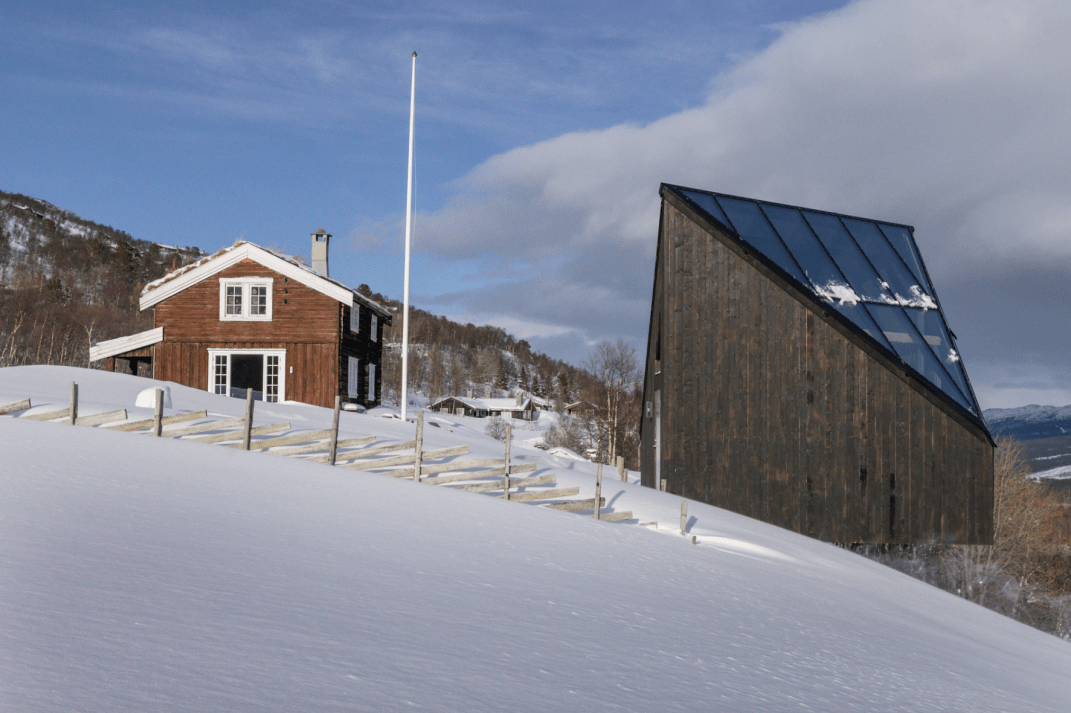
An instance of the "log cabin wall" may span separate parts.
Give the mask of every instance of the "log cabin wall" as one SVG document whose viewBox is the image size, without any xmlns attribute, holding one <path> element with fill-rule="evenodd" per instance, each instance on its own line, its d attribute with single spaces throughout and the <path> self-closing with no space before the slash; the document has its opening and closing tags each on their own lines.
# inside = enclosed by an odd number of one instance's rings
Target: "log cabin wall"
<svg viewBox="0 0 1071 713">
<path fill-rule="evenodd" d="M 339 329 L 341 336 L 341 344 L 338 357 L 339 393 L 346 400 L 361 404 L 369 408 L 377 406 L 382 402 L 382 341 L 384 321 L 383 315 L 377 315 L 376 339 L 372 339 L 371 326 L 373 313 L 368 307 L 355 303 L 352 308 L 338 303 L 339 311 Z M 349 356 L 359 359 L 359 398 L 348 398 L 348 372 Z M 375 365 L 375 399 L 371 400 L 367 399 L 369 371 L 369 365 Z M 355 333 L 351 328 L 351 309 L 359 309 L 358 316 L 359 331 Z"/>
<path fill-rule="evenodd" d="M 668 490 L 824 540 L 845 543 L 992 543 L 993 531 L 993 447 L 987 434 L 848 329 L 827 316 L 818 305 L 801 296 L 732 241 L 699 218 L 669 193 L 663 202 L 646 368 L 641 460 L 644 485 L 655 486 L 654 408 L 645 410 L 658 387 L 661 391 L 661 473 Z"/>
<path fill-rule="evenodd" d="M 185 289 L 155 305 L 154 327 L 164 327 L 164 341 L 155 346 L 156 378 L 206 390 L 209 382 L 208 349 L 286 349 L 285 398 L 332 408 L 339 383 L 340 302 L 253 261 L 247 259 Z M 272 319 L 268 321 L 220 321 L 220 278 L 263 277 L 272 279 Z"/>
</svg>

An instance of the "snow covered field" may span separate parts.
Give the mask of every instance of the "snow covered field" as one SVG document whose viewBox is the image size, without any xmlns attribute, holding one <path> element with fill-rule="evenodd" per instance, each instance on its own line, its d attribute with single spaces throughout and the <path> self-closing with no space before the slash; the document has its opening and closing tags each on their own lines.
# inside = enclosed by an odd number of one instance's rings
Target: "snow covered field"
<svg viewBox="0 0 1071 713">
<path fill-rule="evenodd" d="M 844 551 L 710 506 L 689 502 L 689 533 L 699 536 L 699 547 L 677 534 L 680 498 L 604 477 L 604 494 L 615 510 L 632 510 L 641 521 L 658 520 L 659 530 L 587 518 L 469 493 L 224 447 L 0 416 L 0 709 L 65 711 L 344 710 L 973 711 L 1071 711 L 1071 645 Z M 132 406 L 146 379 L 61 367 L 0 368 L 0 404 L 30 396 L 37 412 L 65 407 L 71 380 L 80 384 L 80 415 L 126 407 L 136 420 L 152 414 Z M 501 444 L 482 435 L 483 421 L 435 417 L 441 428 L 425 428 L 428 449 L 468 443 L 475 457 L 501 457 Z M 547 453 L 515 443 L 514 454 L 593 497 L 594 465 Z M 375 434 L 381 443 L 411 439 L 413 426 L 371 414 L 342 413 L 343 437 Z M 257 404 L 256 424 L 290 420 L 295 428 L 326 429 L 331 412 L 306 405 Z M 171 385 L 174 412 L 205 408 L 213 415 L 241 416 L 243 402 Z"/>
</svg>

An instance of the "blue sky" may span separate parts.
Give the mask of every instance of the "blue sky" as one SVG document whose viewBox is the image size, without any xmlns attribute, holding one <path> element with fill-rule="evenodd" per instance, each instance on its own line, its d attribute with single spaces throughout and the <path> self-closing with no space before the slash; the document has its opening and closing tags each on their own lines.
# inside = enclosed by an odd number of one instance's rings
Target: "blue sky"
<svg viewBox="0 0 1071 713">
<path fill-rule="evenodd" d="M 642 351 L 646 338 L 660 180 L 912 224 L 984 407 L 1071 402 L 1071 299 L 1071 192 L 1066 118 L 1071 109 L 1069 34 L 1071 15 L 1061 4 L 1040 2 L 786 2 L 465 4 L 241 3 L 28 3 L 6 2 L 0 36 L 0 189 L 32 195 L 143 239 L 215 250 L 241 237 L 307 257 L 309 234 L 321 226 L 332 233 L 332 276 L 401 297 L 410 53 L 418 51 L 414 304 L 457 318 L 502 325 L 547 352 L 579 364 L 597 340 L 624 337 Z"/>
</svg>

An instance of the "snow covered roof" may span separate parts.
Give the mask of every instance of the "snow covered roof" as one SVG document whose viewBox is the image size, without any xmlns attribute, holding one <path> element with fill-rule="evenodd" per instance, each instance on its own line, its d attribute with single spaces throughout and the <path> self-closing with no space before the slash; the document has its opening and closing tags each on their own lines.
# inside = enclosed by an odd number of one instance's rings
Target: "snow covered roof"
<svg viewBox="0 0 1071 713">
<path fill-rule="evenodd" d="M 447 397 L 432 404 L 433 407 L 451 398 L 456 400 L 475 410 L 502 411 L 519 411 L 528 409 L 531 399 L 527 398 L 523 399 L 520 405 L 517 404 L 516 398 L 484 398 L 462 397 Z"/>
<path fill-rule="evenodd" d="M 913 237 L 913 227 L 665 184 L 661 188 L 674 194 L 724 233 L 800 289 L 836 312 L 887 353 L 979 420 L 981 411 Z"/>
<path fill-rule="evenodd" d="M 90 348 L 89 357 L 90 362 L 96 361 L 119 354 L 153 345 L 162 341 L 164 336 L 164 327 L 159 327 L 139 333 L 97 343 Z"/>
<path fill-rule="evenodd" d="M 145 309 L 245 259 L 251 259 L 269 268 L 339 301 L 348 306 L 359 302 L 390 322 L 392 316 L 390 311 L 340 282 L 320 274 L 295 259 L 264 248 L 253 243 L 239 240 L 233 245 L 180 268 L 146 285 L 140 300 L 140 309 Z"/>
</svg>

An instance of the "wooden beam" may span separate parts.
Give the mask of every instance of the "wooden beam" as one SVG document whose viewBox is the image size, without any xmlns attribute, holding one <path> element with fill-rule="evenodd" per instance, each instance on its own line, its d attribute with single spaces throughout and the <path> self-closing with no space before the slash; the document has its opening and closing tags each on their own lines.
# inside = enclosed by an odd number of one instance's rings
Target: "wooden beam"
<svg viewBox="0 0 1071 713">
<path fill-rule="evenodd" d="M 594 498 L 585 500 L 574 500 L 551 503 L 540 504 L 540 506 L 545 508 L 563 511 L 572 512 L 583 510 L 592 509 L 596 508 L 596 500 Z M 599 505 L 601 507 L 605 505 L 605 498 L 600 498 Z"/>
<path fill-rule="evenodd" d="M 564 488 L 550 489 L 539 491 L 533 491 L 511 495 L 510 501 L 535 501 L 563 497 L 575 496 L 579 494 L 579 487 L 572 487 L 570 488 Z M 592 507 L 594 507 L 594 500 L 592 500 Z"/>
<path fill-rule="evenodd" d="M 162 425 L 168 425 L 193 420 L 207 418 L 207 410 L 201 410 L 182 414 L 176 414 L 164 417 L 160 420 Z M 106 427 L 110 430 L 127 432 L 147 429 L 153 427 L 154 419 L 148 419 L 116 425 L 109 425 Z"/>
<path fill-rule="evenodd" d="M 326 430 L 302 433 L 258 441 L 251 442 L 251 450 L 259 450 L 276 447 L 321 440 L 330 437 L 331 429 Z M 329 445 L 329 441 L 325 441 L 325 448 Z"/>
<path fill-rule="evenodd" d="M 163 405 L 163 399 L 164 393 L 162 389 L 155 389 L 155 413 L 153 421 L 153 435 L 160 438 L 162 431 Z"/>
<path fill-rule="evenodd" d="M 329 441 L 323 440 L 319 442 L 307 445 L 267 451 L 273 455 L 288 456 L 301 455 L 326 450 L 329 448 Z M 376 436 L 368 436 L 339 440 L 337 446 L 339 448 L 366 445 L 375 442 Z M 327 462 L 326 458 L 321 461 L 317 458 L 312 458 L 311 461 L 318 462 Z"/>
<path fill-rule="evenodd" d="M 600 516 L 601 521 L 610 522 L 629 520 L 633 519 L 633 513 L 630 511 L 621 511 L 623 512 L 605 513 Z"/>
<path fill-rule="evenodd" d="M 245 420 L 243 426 L 243 450 L 249 450 L 251 441 L 252 431 L 252 426 L 254 414 L 254 401 L 252 388 L 247 388 L 247 399 L 245 415 Z"/>
<path fill-rule="evenodd" d="M 70 414 L 70 407 L 67 408 L 30 415 L 25 415 L 20 418 L 38 421 L 47 421 L 62 418 L 69 418 Z"/>
<path fill-rule="evenodd" d="M 385 458 L 373 459 L 366 462 L 355 462 L 342 466 L 354 470 L 371 470 L 400 465 L 410 465 L 416 463 L 418 455 L 414 454 Z M 461 445 L 453 447 L 424 451 L 421 456 L 430 460 L 468 454 L 468 445 Z M 443 472 L 431 469 L 445 467 L 449 470 L 456 470 L 455 464 L 449 463 L 438 466 L 426 466 L 421 468 L 421 475 L 431 472 Z"/>
<path fill-rule="evenodd" d="M 600 519 L 602 498 L 601 497 L 601 481 L 602 465 L 600 462 L 597 467 L 595 493 L 595 499 L 594 497 L 595 504 L 593 517 L 596 519 Z"/>
<path fill-rule="evenodd" d="M 341 396 L 336 393 L 333 414 L 332 426 L 329 432 L 329 438 L 328 465 L 335 465 L 336 461 L 338 444 L 338 434 L 341 405 Z"/>
<path fill-rule="evenodd" d="M 219 421 L 215 421 L 177 429 L 162 432 L 162 437 L 169 438 L 176 438 L 208 431 L 225 429 L 244 424 L 245 419 L 241 417 Z M 150 418 L 149 422 L 151 428 L 152 422 Z"/>
<path fill-rule="evenodd" d="M 552 484 L 556 483 L 556 474 L 545 474 L 545 475 L 515 480 L 510 480 L 510 491 L 530 486 Z M 455 489 L 471 492 L 487 492 L 499 490 L 503 490 L 504 481 L 493 481 L 495 482 L 455 486 Z M 511 495 L 511 500 L 514 499 Z"/>
<path fill-rule="evenodd" d="M 0 406 L 0 415 L 11 413 L 22 410 L 26 410 L 31 408 L 31 400 L 27 398 L 20 401 L 10 403 Z"/>
<path fill-rule="evenodd" d="M 425 475 L 481 468 L 494 467 L 504 467 L 506 463 L 501 459 L 487 459 L 483 460 L 457 461 L 447 463 L 428 465 L 422 466 L 421 475 Z"/>
<path fill-rule="evenodd" d="M 413 470 L 413 478 L 416 482 L 420 480 L 421 466 L 422 459 L 424 416 L 424 411 L 422 408 L 418 413 L 415 429 L 415 440 Z"/>
<path fill-rule="evenodd" d="M 384 453 L 412 449 L 415 445 L 415 441 L 410 441 L 384 445 L 373 448 L 346 452 L 336 455 L 336 464 L 348 462 Z M 310 458 L 309 460 L 315 462 L 327 462 L 327 455 Z M 340 448 L 343 442 L 340 442 Z"/>
<path fill-rule="evenodd" d="M 237 430 L 226 433 L 197 437 L 187 440 L 210 444 L 223 442 L 231 440 L 243 439 L 243 443 L 231 447 L 245 448 L 244 437 L 244 428 L 241 430 Z M 282 422 L 280 423 L 266 425 L 250 429 L 250 436 L 277 433 L 290 430 L 290 422 Z"/>
<path fill-rule="evenodd" d="M 501 478 L 507 470 L 503 467 L 489 470 L 480 470 L 449 475 L 441 475 L 436 477 L 428 478 L 422 477 L 422 482 L 435 485 L 441 485 L 456 482 L 470 480 L 476 480 L 490 478 Z M 428 466 L 424 466 L 424 473 L 428 472 L 426 471 Z"/>
<path fill-rule="evenodd" d="M 76 425 L 83 426 L 93 426 L 120 421 L 126 420 L 127 416 L 126 408 L 117 410 L 77 418 Z"/>
<path fill-rule="evenodd" d="M 344 464 L 340 466 L 348 469 L 361 471 L 366 470 L 372 470 L 403 465 L 412 465 L 416 458 L 416 453 L 406 455 L 366 460 L 357 460 Z"/>
</svg>

